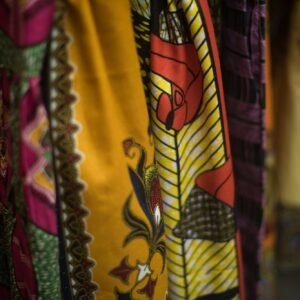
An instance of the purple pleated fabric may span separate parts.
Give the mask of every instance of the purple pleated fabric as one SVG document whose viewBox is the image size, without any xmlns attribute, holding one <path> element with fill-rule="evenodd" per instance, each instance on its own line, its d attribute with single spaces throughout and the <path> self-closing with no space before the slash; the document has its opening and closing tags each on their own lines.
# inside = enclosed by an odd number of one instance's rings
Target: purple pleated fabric
<svg viewBox="0 0 300 300">
<path fill-rule="evenodd" d="M 260 241 L 262 218 L 264 190 L 263 191 L 264 140 L 265 128 L 264 124 L 265 104 L 265 77 L 264 72 L 265 56 L 264 52 L 265 46 L 264 36 L 265 20 L 265 1 L 243 0 L 224 0 L 222 10 L 222 22 L 221 59 L 226 103 L 228 114 L 229 127 L 236 184 L 236 196 L 238 224 L 241 231 L 244 266 L 245 287 L 248 300 L 254 300 L 258 298 L 259 272 Z"/>
</svg>

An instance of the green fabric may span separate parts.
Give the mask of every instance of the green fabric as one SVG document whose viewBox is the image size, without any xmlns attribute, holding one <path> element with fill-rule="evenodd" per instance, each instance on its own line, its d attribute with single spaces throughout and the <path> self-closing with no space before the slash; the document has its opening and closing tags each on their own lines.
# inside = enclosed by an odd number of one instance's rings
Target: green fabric
<svg viewBox="0 0 300 300">
<path fill-rule="evenodd" d="M 58 251 L 58 238 L 41 230 L 32 224 L 30 226 L 30 235 L 32 238 L 31 243 L 31 247 L 33 263 L 36 274 L 36 278 L 38 283 L 38 290 L 39 300 L 56 300 L 61 299 L 60 292 L 59 276 Z"/>
<path fill-rule="evenodd" d="M 12 42 L 11 39 L 0 30 L 0 64 L 6 69 L 18 74 L 22 74 L 23 77 L 28 77 L 32 76 L 39 75 L 42 68 L 47 43 L 41 43 L 37 45 L 27 48 L 16 47 Z"/>
</svg>

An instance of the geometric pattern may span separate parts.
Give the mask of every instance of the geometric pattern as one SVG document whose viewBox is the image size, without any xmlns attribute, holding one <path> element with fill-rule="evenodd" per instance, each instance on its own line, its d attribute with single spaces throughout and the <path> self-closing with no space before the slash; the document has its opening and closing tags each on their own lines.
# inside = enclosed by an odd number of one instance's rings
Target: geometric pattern
<svg viewBox="0 0 300 300">
<path fill-rule="evenodd" d="M 34 164 L 31 164 L 31 168 L 27 170 L 26 177 L 25 182 L 26 180 L 27 185 L 31 185 L 35 189 L 44 194 L 50 204 L 55 204 L 54 193 L 54 180 L 51 175 L 53 175 L 46 171 L 49 164 L 51 165 L 52 158 L 50 146 L 49 132 L 49 128 L 46 111 L 43 105 L 39 105 L 41 106 L 37 107 L 35 119 L 29 124 L 27 126 L 23 131 L 23 140 L 26 144 L 29 149 L 36 155 L 37 159 Z"/>
<path fill-rule="evenodd" d="M 211 293 L 213 286 L 218 289 L 217 279 L 213 283 L 213 278 L 218 275 L 213 272 L 207 272 L 205 269 L 201 270 L 202 261 L 201 256 L 193 256 L 193 250 L 197 249 L 197 253 L 205 253 L 206 248 L 210 249 L 209 255 L 221 250 L 220 262 L 229 253 L 232 260 L 229 265 L 230 271 L 222 270 L 224 274 L 228 273 L 228 283 L 228 287 L 237 287 L 237 264 L 235 254 L 235 246 L 233 240 L 223 248 L 211 242 L 200 240 L 187 240 L 176 237 L 172 231 L 182 222 L 182 208 L 186 205 L 195 183 L 196 176 L 212 169 L 220 167 L 225 163 L 226 157 L 217 86 L 209 52 L 208 43 L 205 39 L 205 33 L 202 19 L 194 2 L 190 1 L 187 11 L 188 19 L 194 20 L 194 26 L 198 26 L 201 30 L 191 28 L 191 33 L 194 37 L 201 63 L 201 67 L 205 75 L 203 79 L 203 87 L 202 106 L 194 121 L 178 132 L 174 130 L 166 130 L 164 125 L 157 117 L 156 112 L 159 99 L 162 93 L 171 94 L 171 83 L 158 74 L 151 72 L 151 109 L 152 131 L 155 140 L 156 160 L 157 160 L 164 206 L 164 216 L 166 232 L 167 256 L 169 271 L 169 294 L 172 299 L 193 299 L 194 297 Z M 208 260 L 208 269 L 215 266 L 214 261 Z M 207 282 L 203 281 L 202 277 L 206 278 Z M 199 268 L 192 268 L 195 264 Z"/>
<path fill-rule="evenodd" d="M 246 299 L 253 300 L 260 298 L 259 284 L 260 276 L 260 247 L 262 232 L 264 193 L 264 182 L 265 106 L 265 39 L 264 34 L 265 28 L 266 0 L 261 0 L 254 3 L 249 0 L 245 1 L 225 0 L 222 4 L 222 22 L 221 59 L 224 87 L 224 91 L 226 103 L 230 138 L 233 161 L 233 168 L 235 176 L 236 198 L 237 226 L 241 234 L 241 244 L 243 255 L 243 264 L 245 281 Z"/>
<path fill-rule="evenodd" d="M 5 255 L 10 272 L 9 293 L 13 299 L 36 299 L 39 282 L 35 278 L 37 270 L 32 261 L 37 255 L 33 246 L 37 241 L 35 236 L 29 234 L 29 228 L 33 223 L 42 230 L 53 234 L 52 239 L 48 240 L 47 247 L 52 249 L 52 254 L 55 258 L 51 263 L 51 268 L 58 268 L 58 240 L 56 236 L 56 225 L 54 183 L 51 172 L 51 165 L 50 144 L 48 138 L 49 128 L 41 91 L 41 74 L 46 53 L 48 33 L 50 28 L 52 15 L 54 8 L 54 1 L 26 1 L 26 6 L 10 2 L 0 3 L 1 25 L 0 42 L 1 88 L 8 108 L 9 122 L 7 126 L 8 135 L 6 137 L 9 170 L 2 176 L 7 178 L 7 183 L 4 187 L 6 192 L 0 200 L 7 214 L 1 214 Z M 48 288 L 59 285 L 59 276 L 54 276 L 48 282 Z M 35 20 L 39 19 L 42 14 L 44 23 L 40 24 L 38 30 L 31 31 Z M 48 264 L 40 256 L 39 265 Z M 16 21 L 16 9 L 19 13 Z"/>
<path fill-rule="evenodd" d="M 97 286 L 92 280 L 92 274 L 90 269 L 94 266 L 94 262 L 89 258 L 88 247 L 87 245 L 91 238 L 86 232 L 85 223 L 84 218 L 88 215 L 87 211 L 83 206 L 83 199 L 82 195 L 83 185 L 79 179 L 78 164 L 81 158 L 75 149 L 75 134 L 78 128 L 73 119 L 73 105 L 76 99 L 71 90 L 71 74 L 73 70 L 69 63 L 68 50 L 69 39 L 65 31 L 64 24 L 64 17 L 67 10 L 67 7 L 64 1 L 57 1 L 56 6 L 56 11 L 51 36 L 50 59 L 50 96 L 51 134 L 54 151 L 54 167 L 56 174 L 56 178 L 59 189 L 57 189 L 58 205 L 58 216 L 60 241 L 61 261 L 60 259 L 61 268 L 66 271 L 61 273 L 62 290 L 63 298 L 68 299 L 93 299 Z"/>
<path fill-rule="evenodd" d="M 151 133 L 154 139 L 155 153 L 164 207 L 164 219 L 166 236 L 167 260 L 169 279 L 168 295 L 170 299 L 208 299 L 213 296 L 233 299 L 239 293 L 237 247 L 235 239 L 235 222 L 233 209 L 194 185 L 197 177 L 207 172 L 221 168 L 227 162 L 227 153 L 222 112 L 220 101 L 220 89 L 214 64 L 207 26 L 197 1 L 191 0 L 184 1 L 170 0 L 166 2 L 151 2 L 157 11 L 158 19 L 156 24 L 155 11 L 151 16 L 150 61 L 150 73 L 141 62 L 141 67 L 150 88 L 150 103 L 149 111 L 151 122 Z M 173 66 L 181 71 L 185 68 L 185 78 L 193 78 L 189 87 L 198 79 L 201 71 L 203 75 L 202 82 L 198 84 L 201 104 L 192 120 L 188 122 L 180 121 L 189 114 L 180 107 L 177 112 L 180 125 L 174 123 L 176 111 L 168 115 L 160 114 L 162 102 L 167 103 L 168 99 L 174 99 L 179 108 L 182 97 L 188 97 L 189 86 L 186 91 L 180 89 L 180 83 Z M 177 52 L 193 48 L 193 53 L 185 54 L 191 62 L 182 61 L 169 56 L 155 45 L 162 42 L 178 47 Z M 135 30 L 138 26 L 142 12 L 141 7 L 147 7 L 144 0 L 132 1 Z M 166 77 L 168 65 L 170 68 L 170 74 L 175 78 L 173 82 Z M 138 54 L 144 59 L 147 52 L 141 53 L 138 43 Z M 164 74 L 155 66 L 164 64 Z M 143 32 L 139 30 L 138 35 L 142 36 Z M 148 34 L 147 28 L 143 33 Z"/>
<path fill-rule="evenodd" d="M 195 186 L 191 192 L 189 197 L 182 211 L 181 219 L 173 231 L 175 236 L 184 239 L 194 239 L 198 238 L 206 239 L 217 242 L 224 242 L 234 238 L 235 236 L 235 222 L 233 209 L 200 189 L 199 187 Z"/>
<path fill-rule="evenodd" d="M 185 18 L 184 14 L 182 10 L 178 11 L 173 11 L 163 10 L 159 16 L 160 38 L 163 40 L 171 42 L 174 44 L 181 44 L 185 43 L 189 41 L 189 37 L 187 31 L 186 33 L 185 24 Z"/>
</svg>

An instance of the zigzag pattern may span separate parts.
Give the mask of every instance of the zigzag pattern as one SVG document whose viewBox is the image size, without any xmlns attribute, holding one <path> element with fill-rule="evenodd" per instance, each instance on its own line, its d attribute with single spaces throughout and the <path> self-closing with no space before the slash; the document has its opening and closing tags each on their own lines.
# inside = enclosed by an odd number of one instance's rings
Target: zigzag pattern
<svg viewBox="0 0 300 300">
<path fill-rule="evenodd" d="M 50 66 L 51 70 L 50 84 L 51 120 L 52 137 L 54 146 L 55 168 L 57 178 L 57 182 L 59 186 L 58 195 L 60 201 L 61 219 L 64 237 L 65 254 L 69 268 L 68 273 L 69 289 L 73 299 L 93 299 L 97 285 L 92 282 L 92 275 L 90 269 L 94 266 L 94 262 L 89 258 L 87 245 L 90 240 L 90 236 L 86 233 L 85 228 L 84 218 L 87 214 L 87 210 L 83 207 L 81 194 L 83 186 L 79 179 L 77 164 L 80 159 L 79 155 L 75 149 L 75 142 L 74 135 L 77 131 L 77 127 L 72 120 L 73 115 L 72 108 L 75 98 L 71 91 L 71 85 L 70 76 L 72 69 L 68 63 L 67 47 L 69 40 L 64 30 L 64 21 L 65 5 L 60 1 L 58 1 L 54 28 L 52 33 L 51 56 Z"/>
</svg>

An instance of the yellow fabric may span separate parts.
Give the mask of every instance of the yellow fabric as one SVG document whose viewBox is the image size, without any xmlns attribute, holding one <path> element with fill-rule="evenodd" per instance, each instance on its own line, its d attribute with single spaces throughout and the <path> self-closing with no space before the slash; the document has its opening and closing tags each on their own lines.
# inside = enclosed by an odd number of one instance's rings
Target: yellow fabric
<svg viewBox="0 0 300 300">
<path fill-rule="evenodd" d="M 69 0 L 65 23 L 65 28 L 72 41 L 69 48 L 70 61 L 74 66 L 73 90 L 77 96 L 74 112 L 75 120 L 79 123 L 80 129 L 76 136 L 78 147 L 83 157 L 80 163 L 80 176 L 86 187 L 84 193 L 84 205 L 92 212 L 87 218 L 87 231 L 94 237 L 89 245 L 90 255 L 98 264 L 92 269 L 93 279 L 100 287 L 96 293 L 96 298 L 105 300 L 116 299 L 114 288 L 118 287 L 119 291 L 128 291 L 128 286 L 132 286 L 139 270 L 133 271 L 129 277 L 129 283 L 125 284 L 110 274 L 111 270 L 119 265 L 123 258 L 130 255 L 128 262 L 129 266 L 134 266 L 138 263 L 146 263 L 149 251 L 146 241 L 138 238 L 123 247 L 124 239 L 130 230 L 126 224 L 122 215 L 125 202 L 129 195 L 133 195 L 130 205 L 135 214 L 146 220 L 144 215 L 135 197 L 128 173 L 127 164 L 135 164 L 136 158 L 130 159 L 125 156 L 122 144 L 125 139 L 132 138 L 143 146 L 147 153 L 147 166 L 153 162 L 153 147 L 147 133 L 148 123 L 148 117 L 146 104 L 135 45 L 131 19 L 129 1 L 85 0 L 81 1 Z M 153 299 L 165 299 L 167 284 L 166 268 L 161 276 L 162 260 L 158 254 L 152 260 L 150 265 L 152 279 L 158 278 Z M 150 299 L 145 295 L 138 294 L 138 290 L 145 286 L 147 279 L 143 278 L 133 290 L 131 299 Z"/>
<path fill-rule="evenodd" d="M 156 108 L 162 93 L 168 93 L 172 98 L 172 82 L 164 77 L 152 72 L 150 77 L 153 84 L 151 88 L 152 96 L 151 114 L 153 122 L 152 127 L 156 148 L 164 155 L 156 154 L 156 158 L 159 164 L 159 170 L 161 177 L 162 196 L 169 205 L 164 207 L 166 229 L 168 253 L 169 259 L 168 263 L 169 275 L 173 278 L 169 282 L 169 289 L 175 291 L 178 296 L 170 295 L 171 299 L 193 299 L 214 293 L 218 294 L 238 286 L 238 263 L 236 257 L 236 245 L 233 239 L 225 242 L 216 242 L 203 239 L 186 239 L 185 247 L 182 247 L 182 239 L 174 234 L 174 229 L 182 217 L 185 205 L 191 200 L 191 192 L 195 185 L 196 174 L 202 174 L 215 168 L 219 168 L 226 163 L 225 144 L 222 129 L 222 120 L 220 116 L 220 99 L 216 91 L 218 85 L 213 85 L 208 88 L 212 80 L 218 81 L 211 65 L 214 64 L 211 50 L 208 45 L 208 35 L 204 28 L 204 21 L 199 12 L 197 1 L 182 1 L 183 9 L 189 22 L 188 26 L 195 43 L 199 60 L 203 60 L 201 67 L 204 75 L 203 82 L 203 88 L 205 92 L 202 97 L 203 103 L 199 113 L 194 119 L 193 123 L 187 124 L 181 131 L 170 130 L 166 133 L 164 124 L 159 120 L 156 114 Z M 174 13 L 178 10 L 174 3 L 170 0 L 168 9 Z M 180 154 L 177 165 L 171 159 L 176 157 L 176 151 Z M 208 149 L 199 155 L 201 149 Z M 178 173 L 182 179 L 178 180 Z M 184 274 L 187 269 L 188 275 Z M 221 272 L 223 276 L 218 276 Z"/>
<path fill-rule="evenodd" d="M 274 83 L 275 115 L 275 130 L 276 140 L 275 149 L 277 153 L 277 167 L 278 195 L 280 200 L 283 204 L 300 207 L 300 158 L 299 154 L 300 144 L 300 62 L 299 58 L 300 56 L 299 40 L 300 30 L 300 2 L 296 1 L 292 14 L 289 36 L 287 40 L 287 53 L 283 54 L 282 65 L 276 67 Z"/>
</svg>

